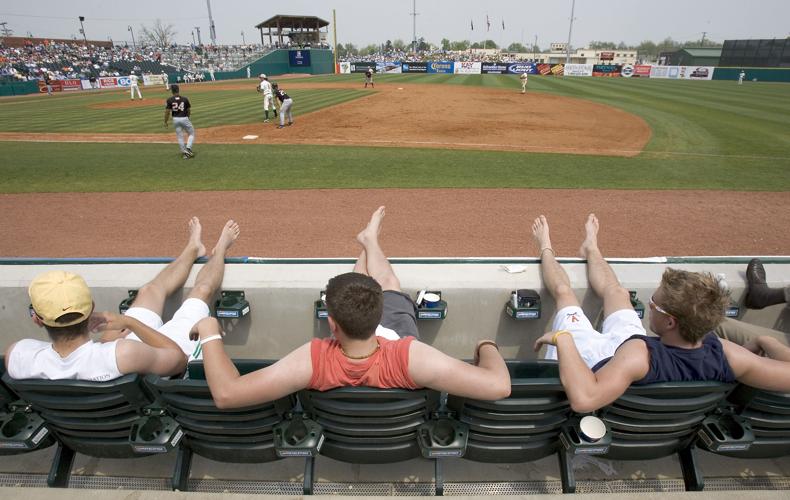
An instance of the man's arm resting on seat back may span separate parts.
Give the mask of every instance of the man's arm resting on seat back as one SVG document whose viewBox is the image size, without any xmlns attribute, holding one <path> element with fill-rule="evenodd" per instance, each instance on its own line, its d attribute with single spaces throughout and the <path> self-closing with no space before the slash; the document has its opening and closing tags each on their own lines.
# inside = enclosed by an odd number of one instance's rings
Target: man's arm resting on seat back
<svg viewBox="0 0 790 500">
<path fill-rule="evenodd" d="M 556 338 L 561 381 L 573 410 L 577 412 L 588 412 L 596 410 L 614 401 L 626 391 L 632 382 L 642 379 L 649 370 L 649 355 L 645 342 L 638 340 L 631 340 L 624 343 L 618 348 L 611 360 L 595 373 L 585 364 L 578 351 L 571 335 L 560 335 Z"/>
<path fill-rule="evenodd" d="M 740 346 L 724 339 L 719 339 L 723 346 L 726 358 L 738 381 L 753 387 L 766 390 L 781 392 L 790 392 L 790 361 L 783 361 L 759 356 Z"/>
<path fill-rule="evenodd" d="M 497 348 L 490 344 L 485 344 L 480 347 L 479 354 L 480 360 L 477 367 L 449 356 L 426 344 L 416 340 L 411 342 L 409 350 L 409 374 L 414 382 L 418 385 L 460 396 L 484 400 L 497 400 L 509 396 L 511 389 L 510 376 L 506 365 Z"/>
<path fill-rule="evenodd" d="M 311 345 L 308 343 L 296 349 L 271 366 L 241 376 L 232 361 L 228 356 L 221 341 L 211 341 L 202 346 L 204 369 L 207 381 L 216 406 L 220 408 L 235 408 L 248 406 L 274 400 L 308 387 L 312 376 Z M 193 328 L 202 340 L 221 333 L 220 326 L 216 318 L 206 318 L 197 323 Z"/>
</svg>

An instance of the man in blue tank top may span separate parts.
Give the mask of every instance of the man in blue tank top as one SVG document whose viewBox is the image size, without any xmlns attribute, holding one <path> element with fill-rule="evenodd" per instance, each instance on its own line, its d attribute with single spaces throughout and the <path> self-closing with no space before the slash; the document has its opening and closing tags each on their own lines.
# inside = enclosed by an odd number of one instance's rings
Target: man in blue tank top
<svg viewBox="0 0 790 500">
<path fill-rule="evenodd" d="M 659 286 L 650 299 L 650 328 L 658 337 L 636 334 L 622 340 L 611 355 L 599 347 L 596 352 L 601 356 L 596 362 L 587 344 L 598 346 L 603 342 L 610 346 L 623 336 L 619 331 L 592 332 L 560 330 L 543 335 L 535 344 L 536 352 L 543 344 L 557 350 L 561 380 L 573 409 L 578 412 L 590 412 L 609 404 L 623 394 L 632 383 L 640 384 L 666 381 L 711 380 L 729 382 L 737 380 L 754 387 L 773 391 L 790 392 L 790 349 L 773 337 L 760 337 L 743 346 L 717 337 L 712 332 L 723 319 L 729 296 L 711 274 L 691 272 L 667 268 Z M 585 226 L 586 236 L 581 248 L 582 256 L 587 258 L 588 277 L 594 290 L 604 298 L 605 325 L 609 317 L 624 312 L 623 289 L 613 272 L 601 255 L 597 242 L 598 219 L 591 213 Z M 541 251 L 541 268 L 545 285 L 557 302 L 558 314 L 579 306 L 567 275 L 555 258 L 545 217 L 540 216 L 533 225 L 533 233 Z"/>
</svg>

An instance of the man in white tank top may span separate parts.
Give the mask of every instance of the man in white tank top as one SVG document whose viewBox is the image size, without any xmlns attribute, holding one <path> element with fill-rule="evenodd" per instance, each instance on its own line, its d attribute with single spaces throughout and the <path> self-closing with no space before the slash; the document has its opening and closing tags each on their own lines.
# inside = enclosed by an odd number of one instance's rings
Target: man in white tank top
<svg viewBox="0 0 790 500">
<path fill-rule="evenodd" d="M 110 380 L 128 373 L 155 374 L 165 376 L 178 374 L 184 371 L 187 360 L 196 350 L 199 342 L 189 341 L 189 332 L 195 323 L 209 315 L 208 301 L 214 296 L 223 279 L 225 254 L 240 234 L 239 226 L 232 220 L 226 223 L 210 258 L 197 275 L 194 288 L 170 321 L 164 323 L 161 318 L 166 298 L 183 286 L 196 259 L 207 254 L 201 239 L 202 228 L 198 219 L 194 216 L 189 223 L 189 239 L 182 253 L 152 280 L 141 288 L 132 306 L 123 316 L 109 312 L 95 312 L 90 290 L 81 276 L 63 271 L 52 271 L 36 276 L 29 288 L 34 323 L 46 328 L 52 342 L 25 339 L 10 345 L 6 351 L 6 368 L 11 378 L 70 379 L 99 381 Z M 91 331 L 103 332 L 101 340 L 95 343 L 90 336 Z"/>
</svg>

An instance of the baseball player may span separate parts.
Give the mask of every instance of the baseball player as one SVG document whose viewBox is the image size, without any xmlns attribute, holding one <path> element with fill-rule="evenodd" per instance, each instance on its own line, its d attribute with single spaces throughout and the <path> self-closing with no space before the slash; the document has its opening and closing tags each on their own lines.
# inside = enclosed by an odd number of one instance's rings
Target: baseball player
<svg viewBox="0 0 790 500">
<path fill-rule="evenodd" d="M 189 159 L 195 156 L 191 148 L 195 137 L 195 130 L 189 118 L 191 113 L 191 106 L 189 100 L 185 97 L 179 95 L 180 90 L 178 85 L 174 84 L 171 87 L 172 96 L 167 99 L 164 117 L 164 126 L 168 127 L 168 119 L 172 113 L 173 122 L 183 159 Z M 185 131 L 189 135 L 185 146 L 184 144 L 183 135 Z"/>
<path fill-rule="evenodd" d="M 167 91 L 170 88 L 168 83 L 169 77 L 167 73 L 163 69 L 162 76 L 163 81 L 164 85 L 164 87 Z"/>
<path fill-rule="evenodd" d="M 135 92 L 136 91 L 141 101 L 143 99 L 138 85 L 139 80 L 134 71 L 131 71 L 129 78 L 130 82 L 130 86 L 131 100 L 134 100 Z"/>
<path fill-rule="evenodd" d="M 279 111 L 280 125 L 276 128 L 281 129 L 285 126 L 284 121 L 287 114 L 288 121 L 287 125 L 290 126 L 293 124 L 293 119 L 291 109 L 293 102 L 289 95 L 284 90 L 280 89 L 276 83 L 272 85 L 276 97 L 280 102 L 280 113 Z"/>
<path fill-rule="evenodd" d="M 374 88 L 373 75 L 373 69 L 369 66 L 365 73 L 365 87 L 366 89 L 369 83 L 373 89 Z"/>
<path fill-rule="evenodd" d="M 270 83 L 266 74 L 259 74 L 260 83 L 256 90 L 260 93 L 263 93 L 264 99 L 264 104 L 263 104 L 265 116 L 264 123 L 269 123 L 269 108 L 271 107 L 274 112 L 274 118 L 278 116 L 277 110 L 274 103 L 272 84 Z"/>
<path fill-rule="evenodd" d="M 526 93 L 526 89 L 528 81 L 528 75 L 526 71 L 524 71 L 520 76 L 521 83 L 522 89 L 521 93 L 524 94 Z"/>
<path fill-rule="evenodd" d="M 741 70 L 738 76 L 738 85 L 742 85 L 744 79 L 746 75 L 744 70 Z"/>
</svg>

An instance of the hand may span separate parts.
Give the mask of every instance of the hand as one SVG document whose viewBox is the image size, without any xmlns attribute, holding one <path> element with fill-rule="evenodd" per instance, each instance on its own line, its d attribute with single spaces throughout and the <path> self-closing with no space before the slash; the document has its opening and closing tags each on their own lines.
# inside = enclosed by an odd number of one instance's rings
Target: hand
<svg viewBox="0 0 790 500">
<path fill-rule="evenodd" d="M 124 330 L 127 325 L 123 316 L 107 311 L 102 312 L 93 312 L 89 318 L 89 331 L 121 330 Z"/>
<path fill-rule="evenodd" d="M 543 335 L 536 340 L 533 348 L 535 352 L 539 351 L 543 345 L 554 345 L 552 342 L 552 338 L 555 332 L 548 332 Z"/>
<path fill-rule="evenodd" d="M 224 332 L 221 331 L 219 323 L 216 318 L 211 317 L 207 317 L 201 319 L 193 325 L 189 333 L 189 340 L 196 341 L 214 335 L 219 334 L 224 336 Z"/>
</svg>

